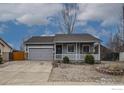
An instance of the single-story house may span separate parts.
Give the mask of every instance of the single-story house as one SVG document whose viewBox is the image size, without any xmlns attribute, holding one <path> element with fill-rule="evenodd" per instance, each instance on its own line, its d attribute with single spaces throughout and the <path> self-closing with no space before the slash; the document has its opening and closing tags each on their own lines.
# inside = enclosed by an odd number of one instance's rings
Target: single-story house
<svg viewBox="0 0 124 93">
<path fill-rule="evenodd" d="M 9 59 L 9 53 L 12 52 L 13 48 L 6 42 L 1 38 L 0 39 L 0 54 L 3 58 L 4 61 L 8 61 Z"/>
<path fill-rule="evenodd" d="M 68 56 L 70 60 L 79 61 L 84 60 L 85 55 L 90 53 L 91 54 L 93 55 L 96 61 L 100 61 L 100 40 L 97 38 L 89 34 L 57 34 L 54 36 L 34 36 L 30 38 L 24 42 L 24 49 L 28 54 L 28 58 L 26 59 L 31 60 L 61 60 L 64 58 L 62 57 Z"/>
</svg>

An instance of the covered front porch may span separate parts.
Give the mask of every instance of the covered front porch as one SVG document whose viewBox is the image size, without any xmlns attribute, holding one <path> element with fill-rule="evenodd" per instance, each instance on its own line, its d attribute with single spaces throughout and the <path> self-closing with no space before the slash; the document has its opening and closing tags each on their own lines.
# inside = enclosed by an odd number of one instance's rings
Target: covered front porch
<svg viewBox="0 0 124 93">
<path fill-rule="evenodd" d="M 69 43 L 65 42 L 61 42 L 63 43 L 55 43 L 54 46 L 55 51 L 54 49 L 55 53 L 54 54 L 54 60 L 63 60 L 63 57 L 67 56 L 70 60 L 74 60 L 79 61 L 84 60 L 84 59 L 87 54 L 91 54 L 93 55 L 95 60 L 98 61 L 100 61 L 100 44 L 99 42 L 95 43 L 97 42 L 67 42 Z"/>
</svg>

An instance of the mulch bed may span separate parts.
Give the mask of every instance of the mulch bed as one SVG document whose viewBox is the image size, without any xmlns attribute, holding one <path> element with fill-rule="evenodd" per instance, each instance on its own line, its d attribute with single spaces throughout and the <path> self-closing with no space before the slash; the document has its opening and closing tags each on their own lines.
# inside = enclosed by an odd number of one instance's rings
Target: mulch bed
<svg viewBox="0 0 124 93">
<path fill-rule="evenodd" d="M 96 67 L 96 70 L 101 73 L 105 74 L 114 75 L 124 75 L 124 69 L 116 70 L 111 70 L 107 67 L 103 66 L 100 66 Z"/>
</svg>

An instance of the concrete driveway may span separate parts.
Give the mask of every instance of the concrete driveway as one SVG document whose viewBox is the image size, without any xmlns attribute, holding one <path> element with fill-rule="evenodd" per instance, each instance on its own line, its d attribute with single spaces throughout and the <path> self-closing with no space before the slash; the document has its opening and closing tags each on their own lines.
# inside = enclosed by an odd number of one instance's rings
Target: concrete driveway
<svg viewBox="0 0 124 93">
<path fill-rule="evenodd" d="M 41 61 L 19 61 L 17 62 L 11 62 L 5 63 L 5 64 L 0 66 L 0 85 L 23 85 L 27 84 L 25 85 L 36 84 L 42 84 L 44 81 L 44 83 L 48 81 L 50 73 L 51 73 L 52 66 L 51 62 Z"/>
</svg>

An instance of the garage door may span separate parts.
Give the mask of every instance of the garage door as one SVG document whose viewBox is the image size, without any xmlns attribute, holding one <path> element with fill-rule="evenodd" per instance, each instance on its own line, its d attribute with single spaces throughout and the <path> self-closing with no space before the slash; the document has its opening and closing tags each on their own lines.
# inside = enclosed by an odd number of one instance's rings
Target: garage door
<svg viewBox="0 0 124 93">
<path fill-rule="evenodd" d="M 40 48 L 38 49 L 34 48 L 30 48 L 29 51 L 28 59 L 31 60 L 49 60 L 47 61 L 53 60 L 53 49 L 49 48 Z"/>
</svg>

